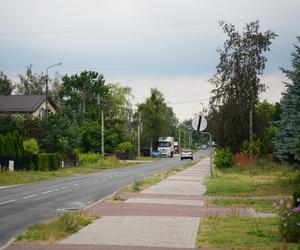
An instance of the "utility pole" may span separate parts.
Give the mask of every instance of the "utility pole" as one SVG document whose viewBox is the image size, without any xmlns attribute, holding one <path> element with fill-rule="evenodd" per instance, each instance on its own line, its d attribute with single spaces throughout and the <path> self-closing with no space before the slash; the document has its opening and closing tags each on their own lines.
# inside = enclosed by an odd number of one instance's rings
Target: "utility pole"
<svg viewBox="0 0 300 250">
<path fill-rule="evenodd" d="M 252 159 L 253 157 L 253 117 L 252 104 L 250 105 L 249 120 L 249 158 Z"/>
<path fill-rule="evenodd" d="M 181 130 L 179 126 L 179 140 L 178 151 L 180 151 L 181 145 Z"/>
<path fill-rule="evenodd" d="M 138 126 L 138 158 L 140 158 L 140 137 L 141 123 L 141 116 L 139 111 Z"/>
<path fill-rule="evenodd" d="M 103 159 L 104 159 L 104 117 L 103 104 L 102 102 L 101 113 L 101 151 Z M 100 97 L 98 93 L 98 106 L 100 106 Z"/>
</svg>

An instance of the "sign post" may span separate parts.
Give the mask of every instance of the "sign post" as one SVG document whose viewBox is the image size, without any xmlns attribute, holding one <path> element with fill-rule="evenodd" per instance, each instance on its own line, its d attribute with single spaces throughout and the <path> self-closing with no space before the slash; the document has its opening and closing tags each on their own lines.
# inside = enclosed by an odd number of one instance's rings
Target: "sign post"
<svg viewBox="0 0 300 250">
<path fill-rule="evenodd" d="M 212 165 L 213 167 L 212 160 L 213 156 L 212 145 L 212 135 L 208 132 L 201 132 L 206 129 L 207 125 L 207 121 L 204 116 L 200 115 L 197 115 L 192 121 L 192 127 L 197 131 L 203 134 L 205 134 L 209 135 L 210 153 L 210 173 L 212 177 Z"/>
</svg>

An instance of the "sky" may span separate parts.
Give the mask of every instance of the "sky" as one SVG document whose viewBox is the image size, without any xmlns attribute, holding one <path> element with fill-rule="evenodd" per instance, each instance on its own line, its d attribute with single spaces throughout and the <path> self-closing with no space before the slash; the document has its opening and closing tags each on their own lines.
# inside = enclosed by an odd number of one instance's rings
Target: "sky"
<svg viewBox="0 0 300 250">
<path fill-rule="evenodd" d="M 124 86 L 131 86 L 134 97 L 134 103 L 141 103 L 150 95 L 150 88 L 156 87 L 164 94 L 166 101 L 173 109 L 180 121 L 191 118 L 207 105 L 212 87 L 207 80 L 212 78 L 219 60 L 217 49 L 221 48 L 226 38 L 218 24 L 219 19 L 231 23 L 241 30 L 245 23 L 259 19 L 262 31 L 270 29 L 279 35 L 271 46 L 271 51 L 266 54 L 268 60 L 262 80 L 268 87 L 267 91 L 261 95 L 261 99 L 266 99 L 272 103 L 280 100 L 284 86 L 283 82 L 288 81 L 280 71 L 280 67 L 289 68 L 291 56 L 297 36 L 300 36 L 300 0 L 294 0 L 208 0 L 59 0 L 0 0 L 0 69 L 12 79 L 17 80 L 19 74 L 24 74 L 27 65 L 32 64 L 34 73 L 45 73 L 47 67 L 61 61 L 64 65 L 51 68 L 49 72 L 50 77 L 57 73 L 61 75 L 79 73 L 83 70 L 93 70 L 103 74 L 107 82 L 119 83 Z"/>
</svg>

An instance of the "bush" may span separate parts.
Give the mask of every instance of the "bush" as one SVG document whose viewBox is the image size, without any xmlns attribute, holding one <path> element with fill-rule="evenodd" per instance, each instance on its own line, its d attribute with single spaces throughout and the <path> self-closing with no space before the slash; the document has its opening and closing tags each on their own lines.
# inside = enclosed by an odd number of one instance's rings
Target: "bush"
<svg viewBox="0 0 300 250">
<path fill-rule="evenodd" d="M 37 142 L 36 139 L 32 138 L 30 139 L 28 139 L 23 141 L 23 145 L 25 153 L 30 154 L 38 154 L 39 150 L 39 147 Z"/>
<path fill-rule="evenodd" d="M 79 158 L 80 164 L 84 164 L 83 165 L 87 164 L 91 164 L 98 163 L 102 162 L 102 156 L 100 154 L 94 153 L 81 153 L 80 155 L 79 153 Z"/>
<path fill-rule="evenodd" d="M 263 146 L 260 140 L 258 139 L 254 141 L 253 142 L 253 147 L 252 145 L 253 154 L 256 155 L 261 156 L 263 155 L 263 151 L 264 151 L 262 148 Z M 245 155 L 250 155 L 249 148 L 249 141 L 245 140 L 244 142 L 243 140 L 240 150 L 240 152 Z"/>
<path fill-rule="evenodd" d="M 281 199 L 278 204 L 274 203 L 275 208 L 278 209 L 279 217 L 279 230 L 282 236 L 285 240 L 287 242 L 300 242 L 300 197 L 296 197 L 296 206 L 293 206 L 293 201 L 290 199 Z"/>
<path fill-rule="evenodd" d="M 105 167 L 114 167 L 119 166 L 119 159 L 116 157 L 114 156 L 110 156 L 108 157 L 104 160 L 103 165 Z"/>
<path fill-rule="evenodd" d="M 220 148 L 217 152 L 214 161 L 214 163 L 217 168 L 230 168 L 234 166 L 234 160 L 233 155 L 230 150 L 229 148 Z"/>
<path fill-rule="evenodd" d="M 59 158 L 57 154 L 52 154 L 48 153 L 50 154 L 39 154 L 37 157 L 37 162 L 36 167 L 37 169 L 35 170 L 44 171 L 54 171 L 58 170 L 59 164 Z"/>
<path fill-rule="evenodd" d="M 128 142 L 120 143 L 117 148 L 118 151 L 122 151 L 123 153 L 123 151 L 128 152 L 135 152 L 135 148 L 130 141 L 126 141 Z"/>
</svg>

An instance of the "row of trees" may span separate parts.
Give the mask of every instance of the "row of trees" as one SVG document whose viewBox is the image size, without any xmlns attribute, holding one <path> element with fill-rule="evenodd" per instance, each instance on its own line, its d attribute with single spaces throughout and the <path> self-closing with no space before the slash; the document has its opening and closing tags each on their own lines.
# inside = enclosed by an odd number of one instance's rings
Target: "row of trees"
<svg viewBox="0 0 300 250">
<path fill-rule="evenodd" d="M 49 152 L 72 153 L 76 149 L 82 152 L 99 152 L 101 148 L 101 110 L 104 113 L 105 133 L 105 153 L 112 153 L 116 151 L 120 143 L 129 142 L 134 146 L 137 144 L 137 126 L 140 118 L 143 125 L 143 131 L 141 135 L 142 146 L 154 146 L 159 136 L 174 136 L 177 124 L 178 123 L 172 108 L 168 107 L 165 101 L 163 94 L 157 89 L 151 89 L 149 97 L 134 110 L 132 102 L 133 98 L 130 87 L 106 83 L 105 79 L 103 75 L 93 71 L 84 71 L 79 74 L 69 75 L 62 76 L 61 81 L 57 76 L 50 82 L 49 95 L 59 108 L 56 114 L 52 114 L 46 119 L 35 119 L 31 117 L 0 116 L 0 133 L 2 134 L 13 131 L 18 131 L 25 138 L 37 138 L 41 152 Z M 2 71 L 0 75 L 0 94 L 7 95 L 14 93 L 29 95 L 44 94 L 45 90 L 45 79 L 43 74 L 33 74 L 32 69 L 32 64 L 27 69 L 25 76 L 19 75 L 20 81 L 15 85 Z"/>
<path fill-rule="evenodd" d="M 210 101 L 210 110 L 208 115 L 209 123 L 209 130 L 214 136 L 218 144 L 222 147 L 229 147 L 234 153 L 239 152 L 243 152 L 251 156 L 254 153 L 262 155 L 273 152 L 275 157 L 281 161 L 299 165 L 300 161 L 300 131 L 299 127 L 300 117 L 300 50 L 299 46 L 295 45 L 295 51 L 292 55 L 292 70 L 281 69 L 290 81 L 286 86 L 286 91 L 284 92 L 280 103 L 271 104 L 266 101 L 259 102 L 259 95 L 266 90 L 265 84 L 261 82 L 260 77 L 263 73 L 267 59 L 265 53 L 270 50 L 271 43 L 276 38 L 277 34 L 269 30 L 265 32 L 260 31 L 259 21 L 248 23 L 242 32 L 237 31 L 233 25 L 222 22 L 220 24 L 224 32 L 228 38 L 225 42 L 223 48 L 218 50 L 220 57 L 220 63 L 216 66 L 217 72 L 210 81 L 214 87 Z"/>
</svg>

